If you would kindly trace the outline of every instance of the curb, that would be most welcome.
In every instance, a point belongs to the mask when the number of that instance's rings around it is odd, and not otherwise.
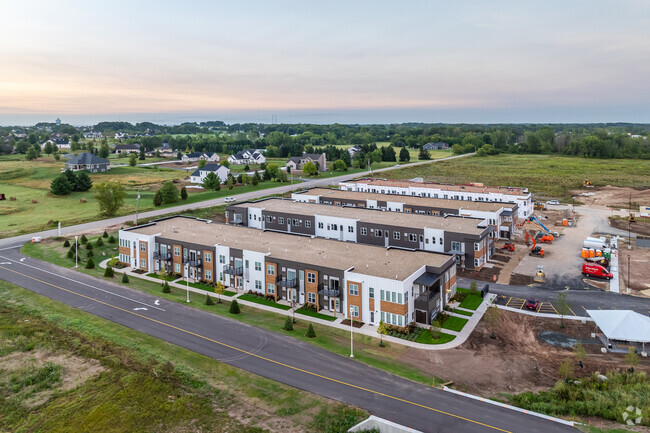
[[[497,305],[498,308],[504,310],[526,315],[544,318],[562,319],[562,316],[554,314],[537,313],[535,312],[499,305]],[[564,320],[577,320],[594,321],[590,317],[584,316],[567,316],[569,315],[563,317]]]

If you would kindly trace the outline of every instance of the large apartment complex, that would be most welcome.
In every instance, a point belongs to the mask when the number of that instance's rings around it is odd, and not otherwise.
[[[518,204],[518,217],[526,219],[533,214],[533,204],[532,193],[528,192],[527,188],[511,187],[490,187],[479,184],[459,185],[378,179],[362,179],[339,183],[341,190],[388,194],[407,195],[432,198],[487,202],[514,203]]]
[[[258,230],[234,225],[214,224],[207,220],[185,217],[173,217],[119,231],[119,259],[128,266],[148,272],[156,272],[162,269],[179,274],[193,281],[223,282],[227,287],[272,296],[277,300],[286,300],[315,306],[319,310],[329,310],[365,323],[378,324],[380,320],[400,327],[414,321],[429,324],[435,314],[445,306],[456,290],[456,266],[453,257],[448,255],[388,248],[351,243],[341,244],[336,241]]]
[[[293,193],[292,200],[296,201],[329,205],[334,206],[346,206],[437,216],[453,215],[483,219],[493,229],[489,236],[499,239],[511,239],[517,222],[518,207],[517,203],[509,203],[440,199],[406,195],[393,195],[346,191],[338,189],[320,188],[313,188]]]
[[[300,235],[381,246],[387,248],[396,248],[427,251],[455,255],[459,266],[477,270],[481,269],[494,252],[494,241],[489,235],[492,230],[483,219],[450,216],[433,218],[430,216],[412,213],[399,213],[360,208],[329,206],[294,201],[287,199],[274,198],[250,202],[235,203],[226,208],[226,222],[263,230],[269,230]]]

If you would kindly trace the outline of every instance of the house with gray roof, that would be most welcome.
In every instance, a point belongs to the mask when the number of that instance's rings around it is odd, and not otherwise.
[[[322,172],[327,170],[327,162],[325,153],[317,154],[309,154],[305,153],[300,157],[293,157],[289,158],[285,166],[293,171],[296,170],[302,170],[303,166],[308,162],[312,162],[317,165],[318,170]]]
[[[65,168],[74,171],[86,170],[92,173],[108,171],[110,168],[110,161],[90,153],[81,153],[67,161],[65,164]]]

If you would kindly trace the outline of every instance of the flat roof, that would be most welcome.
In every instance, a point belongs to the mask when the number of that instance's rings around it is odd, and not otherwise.
[[[340,182],[341,184],[358,183],[363,183],[371,185],[385,186],[406,187],[432,188],[443,189],[449,191],[484,193],[499,193],[509,195],[529,195],[528,189],[521,187],[484,186],[477,186],[474,184],[465,184],[461,185],[451,184],[446,184],[431,182],[417,182],[405,180],[370,179],[359,179],[350,181]]]
[[[274,212],[284,212],[296,215],[320,215],[334,217],[355,219],[362,222],[414,228],[431,228],[474,235],[480,235],[487,230],[487,226],[479,229],[478,225],[485,220],[477,218],[453,216],[442,217],[411,213],[401,213],[354,207],[342,207],[293,201],[289,199],[270,198],[253,202],[247,202],[237,203],[232,206],[237,207],[258,208]]]
[[[269,253],[274,258],[342,270],[346,270],[353,267],[355,272],[391,279],[404,280],[425,265],[442,268],[454,259],[451,255],[419,251],[411,251],[396,249],[386,249],[382,247],[267,231],[232,225],[212,223],[188,217],[174,217],[126,230],[133,233],[140,233],[146,235],[157,235],[164,238],[213,247],[217,244],[238,249]]]
[[[473,201],[463,200],[456,200],[422,197],[418,196],[361,192],[327,188],[314,188],[297,192],[295,194],[301,194],[318,195],[324,197],[333,197],[358,200],[373,200],[397,202],[417,206],[426,206],[436,208],[441,208],[473,210],[481,211],[496,212],[504,208],[511,208],[518,205],[514,203]]]

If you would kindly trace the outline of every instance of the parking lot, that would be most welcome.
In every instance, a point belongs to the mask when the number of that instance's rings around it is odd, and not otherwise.
[[[524,308],[527,299],[516,297],[511,297],[503,295],[498,295],[496,302],[499,305],[503,305],[512,308],[530,311],[531,310]],[[553,302],[541,301],[535,311],[537,313],[559,315],[558,310],[556,306]],[[587,316],[586,310],[585,306],[579,305],[574,305],[568,304],[568,312],[565,316]],[[598,309],[602,309],[599,306]]]

